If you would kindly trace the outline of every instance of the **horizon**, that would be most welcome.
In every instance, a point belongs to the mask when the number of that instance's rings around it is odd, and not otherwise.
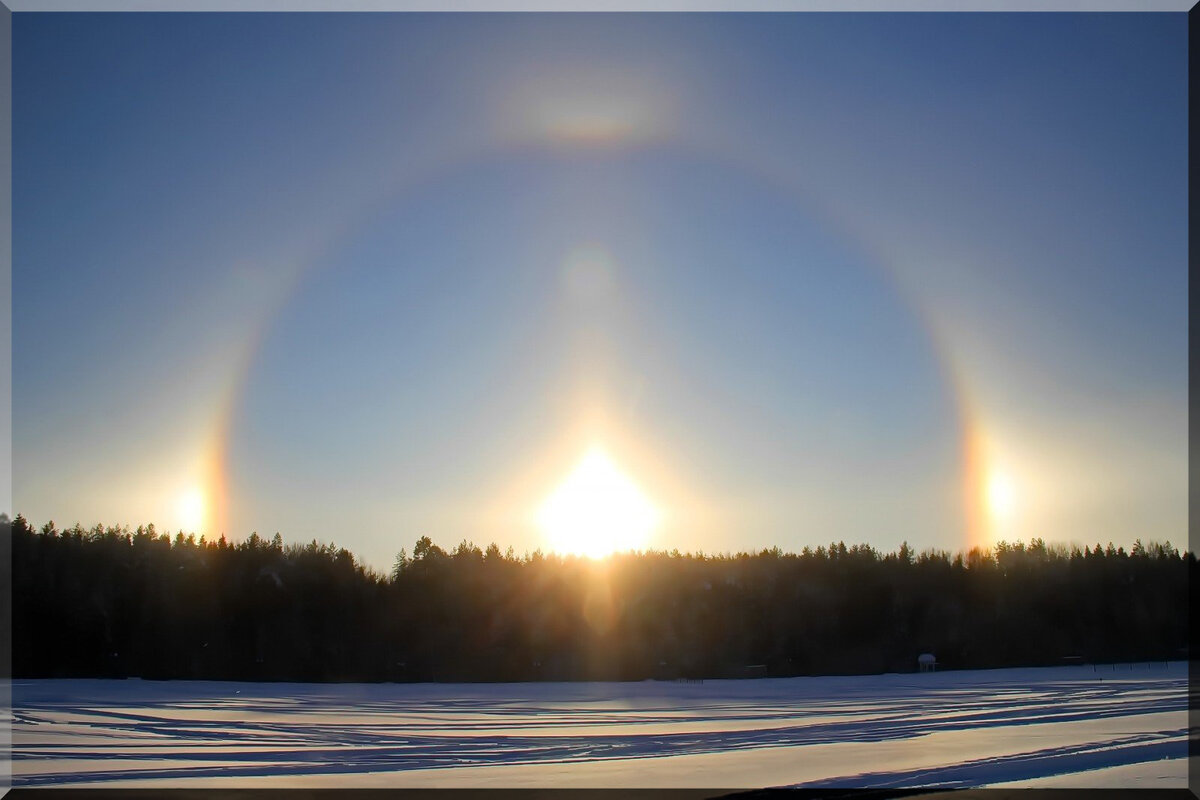
[[[254,531],[286,531],[296,542],[335,539],[371,567],[387,570],[398,548],[425,536],[448,552],[461,541],[597,556],[628,546],[659,552],[795,552],[841,540],[952,553],[1038,538],[1073,545],[1187,542],[1187,28],[1185,15],[627,15],[601,18],[546,15],[19,15],[13,16],[13,488],[2,508],[41,519],[139,520],[237,543]]]
[[[496,542],[481,543],[466,539],[449,548],[428,540],[437,555],[453,559],[465,554],[486,558],[494,552],[500,559],[524,563],[539,560],[588,563],[598,567],[623,558],[651,556],[707,560],[735,560],[747,557],[773,557],[780,558],[831,557],[842,547],[849,554],[868,552],[879,561],[903,556],[906,548],[910,560],[918,561],[923,557],[966,562],[973,554],[995,561],[1004,553],[1044,554],[1056,557],[1073,557],[1097,553],[1129,557],[1160,552],[1184,560],[1195,555],[1186,545],[1180,547],[1168,540],[1136,538],[1129,549],[1112,541],[1087,543],[1033,537],[1029,540],[998,540],[986,545],[977,544],[957,549],[933,547],[914,548],[905,540],[893,550],[885,550],[865,541],[829,541],[791,551],[776,545],[753,550],[730,550],[716,551],[645,548],[611,549],[599,554],[539,548],[518,552],[511,545],[504,549]],[[78,522],[63,528],[51,519],[39,526],[18,513],[35,535],[55,534],[108,535],[114,533],[131,539],[139,533],[152,536],[157,540],[197,547],[236,547],[247,544],[253,538],[266,547],[272,547],[275,536],[279,536],[282,553],[312,547],[349,552],[355,565],[384,578],[394,574],[397,562],[403,557],[409,564],[418,559],[414,554],[426,537],[417,538],[411,550],[404,543],[396,550],[390,565],[369,563],[357,553],[337,543],[337,539],[290,540],[277,530],[267,536],[254,531],[238,540],[232,540],[222,535],[214,538],[184,530],[160,530],[152,523],[136,526],[94,524],[90,527]],[[0,525],[16,522],[0,512]]]

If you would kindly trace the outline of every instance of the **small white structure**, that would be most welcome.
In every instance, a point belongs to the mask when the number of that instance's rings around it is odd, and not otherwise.
[[[918,661],[919,671],[923,673],[935,671],[936,667],[936,659],[934,655],[930,653],[923,653],[918,656]]]

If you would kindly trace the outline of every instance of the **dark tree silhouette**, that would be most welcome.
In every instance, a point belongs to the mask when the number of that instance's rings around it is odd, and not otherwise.
[[[422,536],[409,554],[401,549],[388,577],[366,568],[346,549],[313,541],[303,546],[252,534],[240,543],[160,533],[152,527],[34,528],[21,516],[0,526],[11,542],[14,676],[21,677],[121,677],[308,681],[626,679],[883,672],[915,670],[917,654],[932,651],[946,669],[1058,664],[1072,657],[1098,662],[1183,658],[1188,648],[1187,589],[1197,559],[1166,544],[1137,541],[1129,552],[1112,546],[1069,550],[1036,539],[951,555],[942,551],[915,552],[905,543],[893,554],[841,542],[789,554],[775,548],[754,554],[712,555],[653,552],[615,555],[603,563],[536,552],[520,557],[464,541],[449,553]]]

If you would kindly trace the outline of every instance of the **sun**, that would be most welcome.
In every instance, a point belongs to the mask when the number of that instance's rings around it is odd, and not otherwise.
[[[599,447],[593,447],[584,456],[575,468],[545,500],[536,514],[536,521],[543,533],[550,549],[561,554],[572,554],[600,558],[615,552],[643,548],[661,519],[661,512],[626,473]]]
[[[203,526],[205,517],[205,500],[203,492],[198,488],[193,487],[181,494],[177,502],[176,512],[179,523],[183,530],[190,532],[199,532]]]
[[[987,504],[988,510],[993,520],[1005,520],[1012,516],[1015,510],[1017,497],[1014,485],[1010,477],[1003,472],[995,472],[990,476],[987,486]]]

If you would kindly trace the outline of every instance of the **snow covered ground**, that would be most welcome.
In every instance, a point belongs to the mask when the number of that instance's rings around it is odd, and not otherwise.
[[[1139,664],[1096,670],[1091,666],[867,676],[664,683],[416,684],[277,684],[76,680],[13,681],[13,780],[15,786],[262,787],[648,787],[745,788],[769,786],[1115,786],[1175,788],[1186,787],[1187,664]]]

